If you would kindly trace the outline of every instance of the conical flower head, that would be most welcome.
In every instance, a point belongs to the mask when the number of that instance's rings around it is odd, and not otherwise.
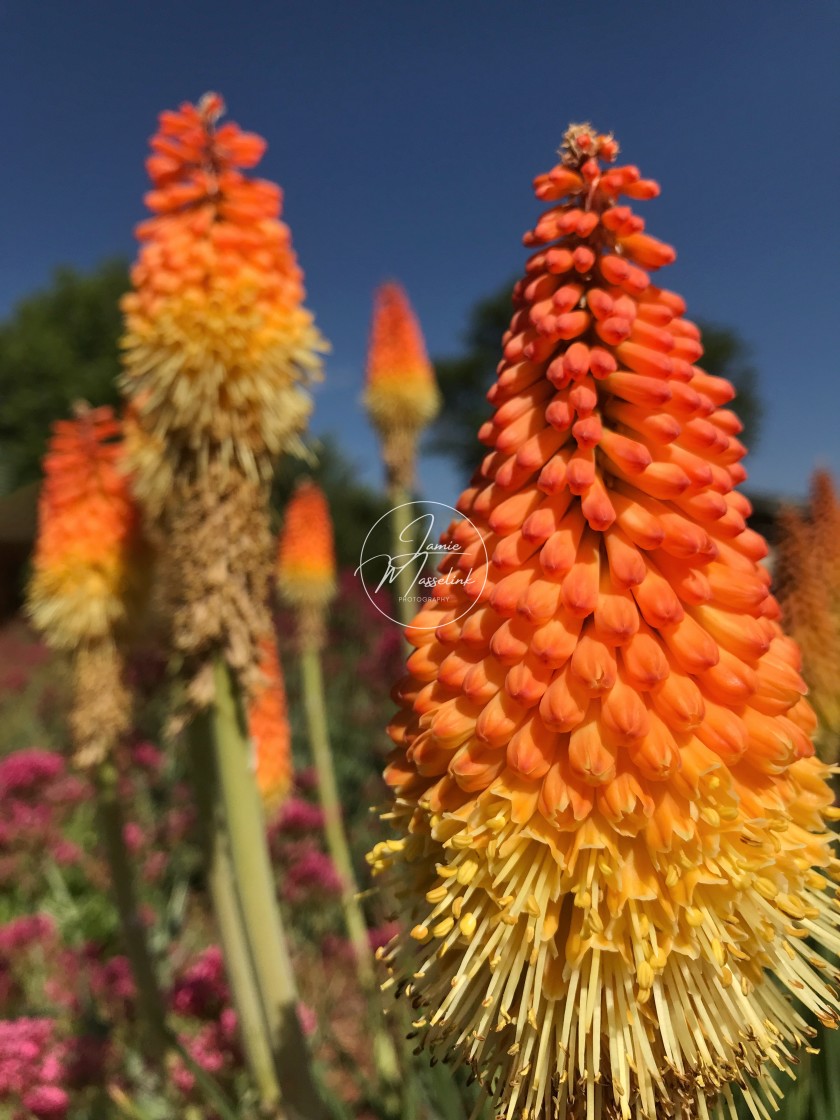
[[[734,487],[744,478],[731,385],[702,371],[700,338],[679,297],[652,284],[649,272],[674,258],[618,197],[653,198],[659,189],[632,167],[604,168],[617,152],[615,141],[579,125],[569,130],[561,164],[536,180],[536,195],[552,205],[525,240],[534,251],[518,286],[497,381],[488,395],[495,412],[479,433],[489,450],[459,506],[469,519],[449,530],[443,579],[406,634],[415,648],[396,694],[402,709],[389,730],[396,747],[385,777],[396,798],[391,818],[402,833],[370,853],[375,870],[388,873],[407,903],[406,928],[384,954],[417,1011],[416,1030],[438,1053],[469,1064],[508,1118],[694,1118],[757,1073],[760,1088],[746,1090],[759,1114],[775,1091],[768,1067],[788,1067],[812,1016],[834,1025],[836,1004],[822,952],[839,946],[832,878],[838,873],[825,820],[833,814],[826,767],[812,755],[814,717],[803,695],[796,646],[781,633],[764,568],[765,543],[744,524],[750,506]]]
[[[137,450],[137,490],[153,508],[163,503],[171,474],[201,471],[212,461],[234,465],[254,477],[266,477],[272,461],[301,430],[309,411],[308,399],[297,386],[320,369],[319,352],[326,348],[303,304],[302,274],[293,252],[288,228],[279,220],[282,193],[274,184],[243,174],[263,157],[264,141],[230,123],[216,127],[225,106],[217,95],[207,94],[198,105],[183,104],[177,112],[163,112],[146,166],[154,186],[145,199],[154,216],[137,228],[142,250],[132,272],[133,291],[123,299],[126,324],[123,386],[148,432],[163,442],[164,460],[156,453],[153,439]]]
[[[79,406],[75,420],[55,422],[43,465],[44,479],[39,502],[39,526],[28,596],[30,616],[53,648],[72,650],[86,643],[109,639],[126,621],[130,604],[140,593],[144,583],[140,545],[139,517],[122,464],[121,428],[111,409]]]
[[[324,608],[333,597],[336,589],[336,567],[332,521],[326,496],[314,481],[304,480],[296,488],[288,504],[278,545],[277,564],[277,581],[281,595],[290,605],[301,608],[313,607]]]
[[[248,727],[255,750],[257,784],[264,801],[269,808],[275,807],[288,793],[291,783],[292,764],[291,753],[291,736],[283,675],[275,641],[273,636],[260,642],[259,677],[252,690],[248,706]]]
[[[440,404],[440,396],[419,325],[403,288],[398,283],[386,282],[376,291],[368,357],[365,402],[373,424],[385,435],[393,430],[417,433],[429,424],[437,414]]]

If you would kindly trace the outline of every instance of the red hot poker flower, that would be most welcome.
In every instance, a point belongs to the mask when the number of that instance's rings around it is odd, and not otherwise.
[[[134,290],[123,299],[126,324],[123,388],[133,402],[140,427],[132,446],[141,496],[155,508],[164,501],[174,472],[205,470],[210,462],[236,467],[251,477],[266,477],[276,456],[288,447],[305,423],[310,404],[297,385],[320,370],[319,352],[326,348],[303,304],[304,288],[288,229],[279,219],[282,193],[276,185],[244,174],[261,160],[266,142],[231,123],[216,125],[225,107],[219,95],[207,94],[197,106],[186,103],[176,112],[163,112],[146,166],[154,186],[145,199],[154,216],[136,229],[142,247],[132,274]]]
[[[93,409],[79,405],[76,420],[56,422],[44,462],[44,480],[39,505],[39,529],[29,590],[29,607],[33,620],[54,648],[71,650],[87,642],[110,638],[114,630],[125,623],[130,599],[138,593],[142,579],[137,553],[140,536],[138,514],[121,461],[120,425],[109,406]]]
[[[823,955],[839,946],[834,886],[840,866],[831,853],[829,769],[813,756],[814,717],[804,697],[797,648],[782,632],[761,559],[767,546],[746,524],[750,504],[735,488],[745,477],[730,384],[703,371],[701,340],[681,298],[653,283],[649,273],[675,258],[622,199],[653,199],[659,188],[632,166],[605,167],[618,153],[613,139],[573,125],[559,165],[535,180],[536,194],[550,206],[524,240],[533,253],[514,292],[515,311],[490,399],[494,413],[479,433],[489,451],[459,505],[485,539],[487,566],[467,522],[450,530],[448,543],[461,545],[441,570],[474,574],[464,583],[442,580],[407,632],[415,650],[396,692],[401,710],[389,729],[396,747],[386,773],[400,835],[370,853],[375,870],[390,872],[409,905],[406,927],[384,956],[419,1011],[415,1027],[431,1046],[470,1066],[508,1117],[637,1120],[708,1117],[711,1103],[741,1084],[757,1116],[776,1093],[768,1068],[785,1067],[811,1030],[787,994],[827,1025],[836,1025],[837,1004]]]

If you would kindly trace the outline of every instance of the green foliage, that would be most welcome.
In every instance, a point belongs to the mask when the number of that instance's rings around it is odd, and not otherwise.
[[[0,467],[9,490],[38,478],[39,465],[51,422],[66,417],[74,400],[84,399],[95,405],[117,402],[115,379],[119,371],[118,341],[122,328],[119,299],[129,286],[127,266],[123,261],[109,261],[87,275],[66,267],[57,271],[51,286],[23,300],[0,328],[0,398],[4,403],[0,417]]]
[[[436,424],[431,445],[433,450],[450,456],[468,478],[486,453],[475,434],[491,413],[484,396],[493,383],[496,368],[501,357],[501,337],[508,328],[512,313],[511,292],[513,284],[509,283],[493,295],[481,299],[470,310],[463,351],[457,356],[436,360],[435,367],[445,405]],[[735,409],[744,424],[743,441],[749,449],[755,448],[763,409],[757,386],[757,374],[751,363],[749,347],[732,328],[713,323],[699,321],[705,353],[701,361],[704,370],[731,380],[736,389]]]

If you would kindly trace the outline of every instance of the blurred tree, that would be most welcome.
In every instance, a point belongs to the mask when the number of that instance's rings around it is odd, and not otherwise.
[[[486,453],[476,436],[479,427],[491,413],[484,394],[493,383],[496,368],[501,356],[501,339],[509,324],[512,313],[512,281],[498,292],[477,302],[469,314],[463,352],[455,357],[439,359],[434,364],[445,405],[433,430],[430,450],[450,456],[469,476]],[[749,348],[733,329],[720,325],[698,320],[705,350],[701,364],[708,372],[725,377],[733,383],[738,393],[734,406],[745,428],[742,438],[749,450],[755,448],[763,408],[756,386],[756,372],[750,361]]]
[[[3,488],[9,490],[40,477],[39,465],[51,422],[67,416],[74,400],[84,399],[95,405],[118,402],[115,378],[119,370],[118,340],[123,327],[118,301],[129,285],[127,264],[122,260],[107,261],[89,274],[66,268],[59,269],[49,287],[24,299],[0,327],[0,466]]]

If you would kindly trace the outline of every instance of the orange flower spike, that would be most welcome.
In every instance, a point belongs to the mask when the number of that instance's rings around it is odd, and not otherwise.
[[[795,645],[782,636],[762,560],[767,546],[745,523],[749,506],[735,488],[744,477],[730,385],[696,367],[702,347],[680,297],[653,284],[648,273],[674,259],[619,197],[655,198],[659,189],[632,167],[603,168],[618,153],[615,141],[584,126],[570,127],[559,166],[536,180],[536,193],[552,207],[525,239],[534,251],[514,292],[514,313],[490,401],[495,412],[479,433],[489,452],[459,504],[488,544],[487,586],[477,605],[458,585],[426,604],[408,632],[417,648],[399,691],[392,760],[385,777],[396,798],[391,818],[401,837],[378,846],[370,858],[376,871],[388,871],[407,906],[405,929],[382,954],[419,1009],[418,1030],[451,1064],[466,1063],[494,1097],[504,1120],[646,1120],[659,1114],[706,1118],[718,1096],[733,1110],[734,1083],[743,1087],[755,1116],[774,1106],[776,1090],[767,1069],[788,1066],[809,1028],[786,994],[827,1025],[838,1019],[827,954],[837,947],[837,906],[828,880],[839,878],[826,821],[835,819],[826,766],[810,754],[814,715],[804,698]]]
[[[277,579],[280,593],[289,604],[298,607],[325,607],[334,596],[336,588],[336,566],[332,520],[325,494],[315,482],[306,480],[298,484],[287,507],[277,555]]]
[[[137,228],[141,249],[132,273],[133,290],[122,301],[125,318],[123,390],[135,407],[138,422],[162,444],[157,457],[147,447],[136,458],[138,494],[155,509],[164,503],[173,472],[195,473],[216,460],[256,478],[267,478],[274,458],[291,444],[305,422],[310,406],[299,385],[320,373],[320,354],[326,347],[304,305],[303,277],[293,251],[288,228],[280,221],[281,193],[276,185],[248,177],[242,169],[253,167],[263,155],[265,142],[231,124],[216,127],[225,106],[217,94],[207,94],[200,103],[162,114],[147,166],[154,187],[144,199],[154,216]]]
[[[292,774],[291,737],[283,676],[275,642],[272,636],[260,643],[259,673],[261,678],[253,690],[248,705],[248,725],[255,752],[256,779],[261,794],[267,806],[274,808],[289,792]]]
[[[416,442],[419,434],[436,416],[440,407],[440,395],[419,325],[405,293],[399,284],[387,281],[376,291],[368,355],[364,402],[372,423],[377,429],[383,442],[383,453],[391,482],[403,490],[411,485]]]
[[[836,551],[840,544],[840,509],[830,476],[825,472],[816,472],[812,481],[810,520],[806,521],[793,509],[783,510],[779,518],[781,533],[778,549],[776,576],[779,597],[786,625],[801,647],[803,674],[809,686],[810,698],[819,718],[818,741],[821,757],[835,763],[840,755],[840,694],[837,683],[840,672],[840,565]]]
[[[91,641],[109,640],[126,622],[132,598],[141,595],[144,581],[139,552],[141,545],[139,517],[122,464],[121,426],[108,406],[94,409],[79,405],[75,420],[55,422],[44,463],[44,481],[39,502],[39,529],[29,590],[29,608],[33,621],[54,648],[72,650]]]

